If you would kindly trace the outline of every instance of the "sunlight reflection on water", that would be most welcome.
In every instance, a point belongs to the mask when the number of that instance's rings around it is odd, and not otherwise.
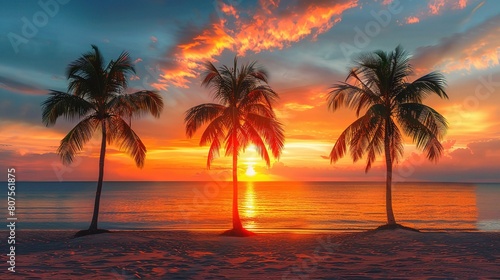
[[[328,182],[240,182],[240,215],[245,226],[258,231],[313,231],[336,230],[361,230],[373,228],[385,222],[385,204],[384,183]],[[114,229],[184,229],[221,230],[231,227],[231,212],[232,184],[227,182],[216,184],[204,182],[105,182],[101,202],[100,227]],[[500,184],[416,183],[394,183],[394,209],[397,221],[403,224],[425,230],[489,230],[500,231],[500,214],[497,202],[500,192]],[[18,213],[20,228],[41,229],[75,229],[87,227],[91,219],[95,189],[95,182],[69,182],[55,183],[19,182]]]

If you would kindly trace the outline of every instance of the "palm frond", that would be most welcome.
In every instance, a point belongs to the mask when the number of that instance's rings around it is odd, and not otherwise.
[[[427,157],[431,160],[436,161],[441,154],[443,150],[439,140],[443,138],[445,132],[448,126],[445,118],[435,110],[421,103],[406,103],[400,105],[397,116],[399,122],[406,133],[411,136],[416,144],[417,148],[422,148],[427,153]]]
[[[162,96],[154,91],[144,90],[128,94],[120,94],[115,96],[109,101],[107,105],[110,111],[115,113],[121,116],[133,116],[138,117],[142,116],[146,114],[150,114],[156,118],[159,118],[164,106]]]
[[[382,104],[376,104],[371,106],[363,116],[359,118],[344,130],[337,140],[330,154],[330,158],[332,163],[337,161],[345,155],[348,147],[354,163],[356,162],[366,154],[367,154],[367,164],[364,172],[368,172],[376,158],[382,151],[385,137],[385,121],[386,117],[389,113],[386,107]]]
[[[244,153],[246,149],[246,147],[252,143],[250,137],[249,133],[248,135],[248,130],[244,129],[244,124],[239,126],[238,126],[237,130],[236,139],[237,149],[238,151],[242,150]]]
[[[246,129],[252,131],[256,131],[264,140],[267,144],[272,153],[275,158],[279,158],[284,147],[284,141],[285,141],[283,125],[273,117],[269,117],[256,114],[252,113],[248,113],[245,118],[245,127],[250,127],[253,129]]]
[[[88,142],[92,137],[98,126],[100,122],[95,116],[96,115],[92,115],[87,117],[81,121],[62,139],[59,147],[57,151],[64,165],[68,165],[72,163],[74,158],[77,153],[83,149],[84,144]]]
[[[255,127],[251,125],[248,122],[243,125],[243,129],[246,131],[249,138],[249,141],[255,145],[257,151],[261,157],[263,159],[264,159],[268,167],[270,167],[270,157],[265,144],[260,134],[255,128]],[[279,159],[279,153],[278,156],[274,156]]]
[[[217,157],[221,155],[220,154],[221,143],[220,139],[216,137],[216,138],[213,139],[210,146],[207,158],[207,167],[209,170],[211,166],[211,162]]]
[[[200,145],[211,143],[207,160],[207,166],[210,167],[211,162],[218,154],[223,144],[226,156],[238,153],[251,143],[255,144],[260,154],[269,165],[270,161],[265,142],[275,157],[279,157],[284,144],[284,135],[282,125],[276,120],[276,116],[272,108],[278,98],[278,94],[268,85],[268,72],[257,66],[256,62],[252,62],[239,66],[236,56],[231,67],[224,65],[218,68],[208,61],[204,66],[204,77],[202,81],[202,86],[209,88],[211,93],[218,104],[202,104],[191,108],[185,113],[186,135],[191,138],[202,125],[209,123],[206,128],[200,140]]]
[[[391,54],[391,58],[392,62],[390,79],[392,82],[391,90],[393,91],[397,88],[399,84],[404,83],[408,76],[413,75],[413,68],[410,63],[410,55],[403,49],[401,45],[398,45],[395,50]]]
[[[390,133],[389,133],[388,137],[390,140],[389,146],[390,148],[391,161],[397,163],[404,154],[403,138],[401,132],[399,128],[392,118],[390,118],[389,121],[389,128]]]
[[[94,52],[88,52],[84,54],[78,59],[70,63],[66,71],[67,77],[69,79],[74,75],[82,76],[77,73],[84,74],[86,78],[90,78],[91,76],[95,76],[99,75],[98,71],[104,69],[104,60],[97,46],[91,45]]]
[[[210,143],[216,139],[220,140],[224,138],[224,134],[226,125],[224,124],[228,122],[228,121],[224,115],[221,115],[216,118],[209,123],[205,129],[200,139],[200,146],[206,145],[206,144]]]
[[[383,152],[385,131],[385,123],[380,116],[373,116],[370,120],[370,124],[367,128],[366,138],[366,147],[363,149],[366,150],[367,156],[367,163],[365,169],[366,174],[370,169],[377,156]],[[375,123],[375,125],[372,124]]]
[[[109,132],[114,134],[113,141],[117,145],[120,150],[124,151],[132,157],[136,163],[137,167],[142,168],[144,165],[147,150],[145,146],[139,137],[123,119],[119,116],[112,116],[107,119],[107,123]]]
[[[367,154],[367,165],[365,171],[369,170],[377,155],[381,154],[383,143],[388,142],[391,162],[397,162],[403,155],[404,150],[401,129],[394,121],[397,120],[405,134],[411,136],[418,148],[424,149],[430,159],[436,160],[443,150],[439,142],[447,128],[446,119],[433,109],[422,104],[423,99],[430,94],[436,94],[442,98],[448,98],[444,88],[446,83],[443,75],[437,72],[433,72],[423,76],[411,83],[408,82],[408,77],[414,73],[410,62],[410,55],[399,45],[393,52],[378,51],[364,54],[355,61],[355,66],[348,74],[346,82],[335,84],[330,92],[327,100],[329,108],[334,111],[342,106],[355,109],[357,115],[366,108],[367,112],[348,127],[337,140],[330,154],[331,162],[336,162],[339,158],[343,157],[349,147],[351,156],[355,162]]]
[[[350,143],[353,135],[355,132],[360,130],[364,127],[363,123],[365,122],[365,116],[362,116],[355,121],[345,129],[337,139],[332,150],[329,155],[331,163],[337,162],[341,158],[346,154],[347,150],[348,143]],[[362,154],[362,151],[357,152]]]
[[[252,71],[250,71],[250,75],[254,78],[264,83],[268,83],[268,76],[269,76],[268,72],[264,69],[260,68],[256,68],[252,66]]]
[[[92,44],[92,51],[85,53],[77,59],[69,64],[66,70],[67,77],[69,81],[68,92],[51,91],[49,97],[42,104],[42,121],[47,126],[55,124],[58,117],[63,116],[67,119],[72,120],[78,118],[84,118],[62,140],[58,152],[65,164],[71,163],[75,155],[91,137],[100,124],[107,130],[105,141],[109,143],[117,143],[120,148],[132,156],[139,167],[143,166],[146,152],[146,148],[139,138],[122,117],[140,116],[149,113],[158,118],[163,108],[163,102],[161,96],[155,92],[146,90],[126,95],[127,83],[127,75],[134,72],[134,68],[127,52],[122,52],[116,60],[112,60],[105,66],[104,59],[97,47]]]
[[[364,86],[360,87],[356,85],[352,85],[347,83],[338,83],[333,86],[327,98],[327,102],[329,110],[335,111],[341,107],[344,106],[348,108],[355,109],[358,116],[361,109],[381,102],[380,98],[369,88]]]
[[[190,139],[198,129],[204,124],[213,120],[222,114],[226,108],[225,106],[218,104],[210,103],[206,103],[193,107],[186,111],[184,121],[186,125],[186,134]]]
[[[279,98],[278,94],[267,85],[260,85],[254,88],[248,87],[248,92],[239,100],[238,107],[245,111],[245,106],[256,104],[264,104],[272,110],[272,108],[276,103]]]
[[[50,126],[54,125],[59,117],[62,116],[68,120],[72,120],[80,118],[86,116],[90,112],[96,110],[93,105],[84,99],[78,96],[68,94],[63,92],[52,90],[49,97],[42,103],[42,121],[46,126]]]
[[[241,110],[248,113],[258,114],[259,115],[271,118],[276,118],[276,115],[273,109],[268,104],[256,103],[247,104],[247,105],[243,107],[238,108]]]
[[[399,103],[410,102],[416,102],[421,103],[423,99],[427,96],[431,94],[436,94],[441,98],[448,99],[448,96],[445,91],[446,82],[444,77],[441,73],[437,72],[432,72],[419,78],[411,83],[407,83],[404,88],[395,96],[395,100]]]
[[[239,124],[236,126],[228,127],[226,136],[224,140],[225,144],[225,149],[224,147],[225,152],[225,156],[229,156],[234,154],[236,150],[236,155],[239,155],[240,150],[244,147],[240,147],[239,143],[238,142],[238,136],[240,128]]]
[[[106,79],[106,85],[105,92],[111,92],[122,93],[128,87],[128,82],[127,75],[135,73],[135,69],[131,60],[127,52],[122,52],[117,60],[112,60],[108,65],[106,72],[107,72]]]
[[[382,130],[385,126],[385,117],[387,113],[386,107],[381,104],[375,104],[366,112],[362,119],[363,120],[358,129],[352,131],[352,135],[348,144],[350,148],[351,156],[355,162],[362,158],[367,151],[378,149],[381,144],[380,140],[383,139],[384,134]],[[376,152],[373,156],[369,156],[367,160],[367,170],[370,168],[371,164],[375,159]]]
[[[103,102],[105,97],[103,95],[105,84],[105,77],[104,60],[98,48],[92,44],[93,52],[89,52],[83,55],[78,59],[72,62],[68,67],[66,72],[69,80],[68,92],[71,92],[83,98],[87,98],[88,97]]]
[[[223,104],[229,104],[232,98],[233,79],[230,73],[229,74],[223,69],[218,69],[210,62],[206,62],[204,65],[204,78],[201,85],[209,89],[215,100]]]

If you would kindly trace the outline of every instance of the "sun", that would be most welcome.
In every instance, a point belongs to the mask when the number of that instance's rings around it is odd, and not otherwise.
[[[254,166],[248,165],[247,169],[245,174],[250,177],[254,176],[255,174],[256,176],[256,172],[253,167]]]

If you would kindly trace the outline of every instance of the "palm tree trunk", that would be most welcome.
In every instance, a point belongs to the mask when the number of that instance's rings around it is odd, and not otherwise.
[[[233,137],[232,142],[233,140],[233,177],[233,202],[232,206],[233,218],[233,229],[238,230],[239,230],[243,229],[239,214],[238,203],[238,184],[237,167],[238,149],[236,141],[237,141],[235,133],[231,136]]]
[[[89,231],[97,231],[98,217],[99,212],[100,198],[102,189],[104,170],[105,153],[106,147],[106,127],[105,120],[103,120],[102,123],[102,138],[100,155],[99,166],[99,174],[97,187],[95,199],[94,210],[91,224],[89,228]]]
[[[393,211],[392,202],[392,167],[393,169],[392,163],[390,141],[390,134],[391,132],[389,128],[389,121],[386,121],[385,138],[385,147],[386,169],[387,170],[386,177],[386,202],[387,224],[390,225],[395,225],[396,223]]]

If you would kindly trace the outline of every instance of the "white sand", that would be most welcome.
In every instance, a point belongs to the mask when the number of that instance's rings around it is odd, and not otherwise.
[[[61,231],[18,231],[16,238],[16,272],[8,274],[6,263],[0,279],[194,279],[383,279],[388,277],[401,279],[426,278],[491,278],[500,276],[500,233],[420,233],[398,230],[381,232],[318,234],[260,234],[254,237],[246,238],[222,237],[213,232],[185,232],[181,231],[149,232],[131,231],[95,235],[72,239],[73,232]],[[6,240],[6,232],[2,230],[2,239]],[[7,244],[2,241],[3,246],[7,252]]]

